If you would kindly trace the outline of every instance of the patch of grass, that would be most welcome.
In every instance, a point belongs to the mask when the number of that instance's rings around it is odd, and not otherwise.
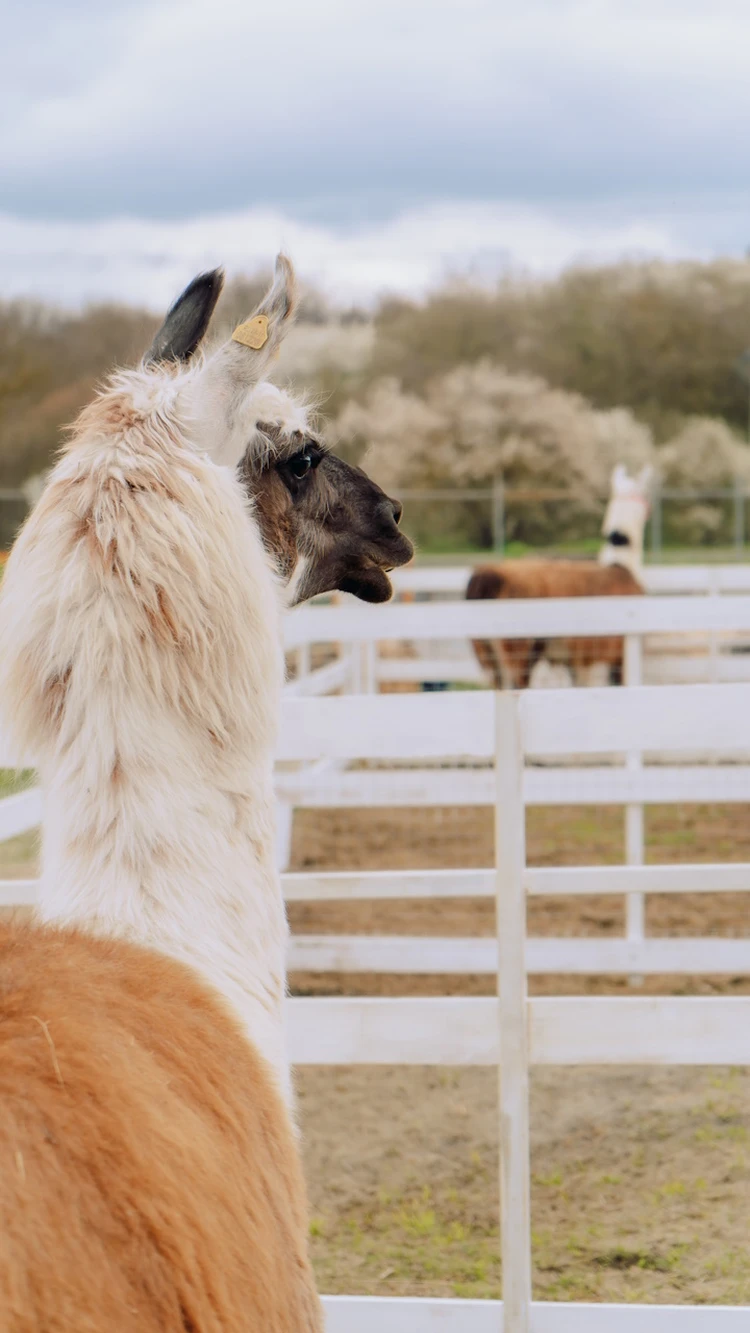
[[[0,843],[0,875],[17,876],[31,873],[38,850],[38,835],[36,831],[31,831]],[[34,770],[30,769],[19,770],[0,768],[0,800],[18,793],[34,785],[36,775]]]
[[[31,769],[18,770],[5,768],[0,768],[0,799],[27,789],[33,785],[35,777],[35,770]]]
[[[618,1246],[594,1256],[592,1261],[596,1267],[618,1270],[624,1270],[634,1268],[663,1273],[671,1271],[677,1261],[672,1255],[664,1255],[654,1250],[628,1249]]]
[[[478,1219],[468,1220],[443,1192],[435,1199],[428,1187],[418,1195],[404,1194],[370,1202],[354,1216],[316,1219],[310,1230],[313,1259],[320,1290],[369,1293],[440,1292],[467,1298],[498,1298],[500,1294],[499,1236],[496,1226],[487,1227]]]
[[[535,1174],[532,1178],[534,1183],[546,1188],[559,1187],[563,1186],[563,1177],[561,1171],[557,1170],[546,1175]]]

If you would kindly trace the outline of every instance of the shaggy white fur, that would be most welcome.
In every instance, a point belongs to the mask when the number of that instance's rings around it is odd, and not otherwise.
[[[269,418],[305,430],[304,411],[278,390],[257,382],[290,314],[289,274],[283,271],[263,309],[269,313],[269,341],[261,353],[231,343],[191,370],[160,367],[119,374],[87,409],[9,558],[0,595],[0,703],[17,746],[38,763],[45,801],[40,917],[152,946],[195,967],[240,1015],[253,1042],[273,1067],[287,1101],[290,1085],[283,1030],[287,925],[275,863],[272,761],[283,669],[278,623],[283,595],[233,468],[251,439],[268,448],[256,424]]]

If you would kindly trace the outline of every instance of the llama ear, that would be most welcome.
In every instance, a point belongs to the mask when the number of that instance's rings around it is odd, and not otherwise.
[[[224,360],[228,360],[234,377],[252,384],[260,378],[266,364],[276,351],[294,319],[298,304],[297,286],[293,266],[286,256],[279,254],[276,261],[274,283],[251,317],[238,326],[219,354]]]
[[[290,260],[282,253],[278,253],[276,260],[273,284],[255,313],[255,318],[264,317],[268,319],[269,341],[272,336],[283,336],[296,315],[298,304],[298,292],[295,272]]]
[[[144,359],[144,365],[153,365],[170,361],[185,362],[189,360],[204,337],[224,283],[224,270],[218,269],[200,275],[193,280],[173,304]]]
[[[628,489],[628,485],[629,479],[626,467],[622,463],[618,463],[613,470],[611,477],[611,490],[612,494],[617,495],[621,494]]]

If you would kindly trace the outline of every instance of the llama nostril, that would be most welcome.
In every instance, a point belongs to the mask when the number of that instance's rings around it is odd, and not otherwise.
[[[379,501],[375,510],[376,520],[380,533],[384,536],[393,534],[393,529],[399,525],[403,510],[401,503],[384,495]]]

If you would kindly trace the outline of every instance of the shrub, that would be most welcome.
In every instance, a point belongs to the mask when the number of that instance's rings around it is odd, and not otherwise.
[[[553,389],[537,377],[513,374],[486,359],[474,365],[459,366],[427,383],[423,395],[405,391],[394,377],[374,383],[363,402],[349,402],[338,417],[337,431],[352,454],[367,455],[367,466],[385,488],[424,487],[487,487],[501,479],[508,490],[529,492],[529,502],[508,507],[506,537],[534,543],[581,535],[582,530],[598,531],[613,465],[620,461],[634,469],[653,457],[651,432],[624,409],[597,413],[580,396]],[[476,508],[465,537],[473,544],[487,544],[489,516]],[[561,491],[574,493],[567,499],[553,494]]]

